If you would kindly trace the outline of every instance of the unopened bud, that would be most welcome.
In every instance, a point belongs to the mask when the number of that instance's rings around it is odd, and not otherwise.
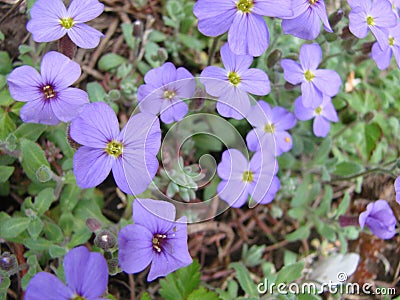
[[[325,33],[323,34],[327,42],[331,42],[336,41],[338,36],[334,33],[327,32],[323,32]]]
[[[362,53],[367,55],[371,53],[372,47],[375,42],[366,42],[362,44],[361,48]]]
[[[108,268],[110,276],[111,275],[115,275],[120,272],[118,259],[114,258],[107,260]]]
[[[363,117],[365,118],[363,118],[366,123],[368,123],[374,118],[375,114],[373,112],[369,112]]]
[[[329,23],[331,26],[331,28],[334,28],[342,19],[344,15],[344,13],[342,9],[338,9],[337,11],[332,13],[329,17]]]
[[[357,216],[353,216],[341,215],[338,219],[341,227],[354,226],[359,226],[359,221]]]
[[[102,226],[100,222],[97,220],[92,218],[88,218],[86,221],[86,225],[90,231],[95,232],[96,232],[100,230]]]
[[[268,68],[272,68],[277,62],[281,60],[282,56],[282,51],[279,49],[275,49],[275,50],[271,52],[267,59],[267,66]]]
[[[12,133],[8,135],[5,141],[6,142],[6,146],[7,150],[12,151],[16,150],[17,146],[17,141],[18,141],[16,136]]]
[[[297,86],[298,85],[294,85],[288,82],[285,82],[284,87],[285,89],[289,91],[294,90]]]
[[[136,20],[133,24],[133,34],[135,38],[140,38],[140,40],[143,36],[143,31],[144,29],[143,22],[139,20]]]
[[[342,30],[341,38],[344,40],[356,40],[356,38],[351,32],[349,28],[349,26],[345,26]]]
[[[15,255],[9,253],[9,252],[5,252],[1,255],[0,260],[0,269],[6,272],[9,276],[17,273],[18,271],[18,263],[16,258]]]
[[[111,102],[112,101],[116,101],[120,99],[121,95],[120,91],[115,89],[113,89],[109,91],[108,96]]]
[[[73,149],[77,149],[81,147],[81,145],[72,139],[71,135],[70,134],[70,125],[68,125],[67,130],[67,139],[69,144]]]
[[[64,35],[63,37],[58,40],[58,46],[59,52],[60,52],[71,59],[73,58],[77,49],[77,47],[74,42],[70,39],[68,35]]]
[[[112,248],[116,245],[117,241],[115,235],[109,231],[107,230],[103,230],[98,233],[97,234],[94,240],[94,244],[98,247],[104,250],[107,250]]]
[[[52,175],[52,171],[46,165],[42,165],[37,169],[36,173],[36,177],[38,181],[43,183],[47,182],[51,179]]]
[[[159,48],[157,52],[157,60],[161,62],[162,63],[164,63],[168,58],[168,54],[166,50],[166,49],[163,48]]]

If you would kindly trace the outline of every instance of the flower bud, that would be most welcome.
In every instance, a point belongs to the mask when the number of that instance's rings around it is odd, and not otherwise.
[[[274,49],[270,54],[267,59],[267,66],[268,68],[272,68],[277,62],[281,60],[282,56],[282,51],[279,49]]]
[[[0,260],[0,270],[5,271],[9,276],[17,273],[18,271],[18,263],[16,258],[15,255],[9,253],[9,252],[5,252],[1,255]]]
[[[143,22],[139,20],[136,20],[133,24],[133,37],[141,39],[143,37],[143,33],[144,29]]]
[[[100,222],[97,220],[92,218],[88,218],[86,221],[86,225],[89,229],[90,231],[95,232],[99,231],[100,230],[102,226]]]
[[[52,171],[46,165],[42,165],[37,169],[36,173],[36,177],[38,181],[43,183],[47,182],[51,179],[52,175]]]
[[[375,42],[367,42],[363,43],[361,47],[362,51],[362,53],[367,55],[371,53],[371,51],[372,47]]]
[[[344,13],[342,9],[338,9],[337,11],[332,13],[329,17],[329,22],[331,26],[331,28],[334,28],[342,19],[344,15]]]
[[[116,245],[117,241],[115,235],[109,231],[107,230],[103,230],[98,233],[97,234],[94,240],[94,244],[98,247],[104,250],[107,250],[112,248]]]
[[[67,130],[67,140],[69,144],[72,148],[77,150],[78,149],[82,146],[81,145],[73,140],[70,134],[70,125],[68,125]]]
[[[72,43],[72,41],[67,34],[58,40],[58,44],[59,52],[60,52],[71,59],[73,58],[77,49],[77,47],[73,41]]]
[[[118,259],[114,258],[107,260],[107,263],[110,276],[111,275],[115,275],[121,271],[119,267],[119,264]]]

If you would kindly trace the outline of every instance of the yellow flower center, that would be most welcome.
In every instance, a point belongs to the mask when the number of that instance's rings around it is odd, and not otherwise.
[[[56,94],[54,90],[51,85],[47,85],[43,87],[42,90],[46,98],[47,99],[48,99],[52,98],[56,96]]]
[[[172,90],[166,90],[165,92],[164,90],[163,97],[166,99],[171,100],[175,97],[176,93]]]
[[[232,85],[237,86],[241,81],[241,77],[235,72],[231,71],[230,73],[229,71],[228,78],[229,81]]]
[[[73,27],[75,23],[74,20],[70,17],[63,17],[65,18],[61,18],[60,21],[61,26],[65,28],[65,29],[69,29]]]
[[[252,182],[254,179],[254,173],[250,171],[245,171],[244,173],[243,171],[242,178],[243,182]]]
[[[290,141],[291,141],[289,137],[286,137],[285,140],[286,143],[290,143]]]
[[[309,0],[309,4],[312,5],[316,4],[318,1],[319,0]]]
[[[394,46],[395,42],[395,41],[394,37],[389,37],[389,44],[390,46]]]
[[[85,300],[87,299],[79,295],[74,295],[72,299],[71,297],[71,300]]]
[[[253,0],[239,0],[236,4],[237,9],[243,12],[244,13],[250,13],[254,5]]]
[[[105,150],[108,155],[113,156],[116,158],[117,158],[122,154],[123,150],[123,146],[121,142],[115,141],[110,141],[107,145],[105,149]]]
[[[305,79],[309,82],[312,81],[315,76],[310,70],[307,70],[304,74]]]
[[[367,16],[366,20],[368,25],[370,26],[374,26],[375,24],[374,18],[371,16]]]
[[[275,129],[275,128],[274,124],[270,123],[267,123],[264,128],[264,131],[267,133],[274,133]]]
[[[153,236],[152,243],[154,250],[160,253],[162,249],[161,247],[161,243],[165,240],[167,236],[163,234],[156,234]]]
[[[322,113],[322,107],[320,106],[316,108],[315,111],[316,114],[319,115]]]

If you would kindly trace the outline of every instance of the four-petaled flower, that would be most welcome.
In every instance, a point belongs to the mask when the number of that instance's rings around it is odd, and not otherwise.
[[[40,272],[31,279],[27,287],[24,299],[29,300],[91,300],[108,299],[103,297],[107,289],[108,281],[108,269],[106,260],[100,253],[90,252],[85,246],[80,246],[69,251],[66,255],[63,262],[65,277],[67,286],[57,277],[47,272]]]
[[[249,150],[256,151],[266,149],[270,147],[270,149],[275,149],[275,155],[279,156],[284,152],[289,151],[292,147],[292,139],[290,135],[287,131],[296,125],[296,119],[292,113],[281,107],[276,107],[272,108],[269,104],[264,101],[258,101],[256,105],[252,106],[248,114],[247,119],[252,126],[256,127],[247,134],[246,139]]]
[[[217,110],[219,114],[225,117],[231,117],[237,119],[243,119],[247,114],[250,108],[250,101],[248,93],[250,93],[261,96],[268,94],[270,91],[270,83],[267,74],[262,70],[254,68],[249,68],[253,60],[252,56],[244,55],[237,55],[232,52],[226,43],[220,50],[221,56],[225,69],[213,66],[206,67],[202,72],[200,76],[200,80],[205,86],[207,93],[215,97],[218,97]]]
[[[150,271],[147,278],[148,281],[152,281],[158,277],[165,276],[178,269],[186,266],[192,263],[192,259],[188,251],[187,238],[187,221],[185,216],[175,221],[176,210],[173,204],[164,201],[148,199],[135,199],[133,206],[133,218],[134,224],[129,225],[121,229],[118,236],[119,251],[118,253],[120,266],[125,273],[137,273],[143,270],[151,263]]]
[[[199,19],[198,26],[200,32],[207,36],[218,36],[228,31],[228,41],[232,51],[236,54],[243,55],[260,56],[268,48],[269,40],[269,33],[268,28],[262,16],[277,17],[290,17],[294,14],[291,9],[291,1],[286,0],[200,0],[196,2],[193,11],[195,16]]]
[[[32,33],[33,39],[37,42],[48,42],[60,39],[66,34],[78,46],[87,49],[94,48],[99,44],[100,38],[104,34],[84,23],[93,19],[100,15],[104,9],[104,5],[97,0],[72,0],[67,10],[62,0],[37,0],[30,12],[31,18],[27,25],[27,30]]]
[[[217,168],[218,176],[222,179],[217,188],[219,197],[226,202],[232,207],[241,207],[246,203],[249,196],[257,203],[261,203],[265,204],[271,202],[274,194],[279,188],[279,180],[274,179],[278,169],[277,163],[273,153],[260,151],[255,153],[249,162],[245,156],[238,149],[229,149],[223,152],[222,159]]]
[[[117,118],[113,110],[106,104],[102,102],[97,102],[85,106],[82,112],[71,124],[70,135],[73,140],[82,145],[75,153],[73,167],[78,186],[82,188],[90,188],[96,186],[105,180],[111,169],[117,185],[123,192],[131,194],[138,194],[144,191],[150,183],[155,175],[158,168],[158,161],[156,157],[160,147],[161,139],[161,132],[158,118],[151,114],[141,113],[134,115],[120,132]]]
[[[397,25],[397,17],[393,10],[392,4],[387,0],[375,0],[371,2],[371,0],[349,0],[348,2],[352,9],[349,15],[349,29],[357,38],[365,38],[370,29],[382,49],[384,47],[387,40],[387,29]]]
[[[81,71],[79,64],[71,60],[63,54],[52,51],[44,55],[41,62],[41,71],[40,75],[32,66],[21,66],[12,71],[7,80],[11,96],[18,101],[28,102],[22,108],[20,112],[21,119],[25,122],[38,123],[50,125],[57,125],[60,121],[69,122],[77,116],[83,105],[89,103],[88,94],[80,89],[68,87],[72,84],[79,78]]]
[[[366,226],[377,236],[382,239],[391,239],[396,233],[395,227],[396,223],[396,218],[393,213],[387,201],[383,200],[378,200],[375,202],[373,202],[367,205],[367,209],[359,215],[359,223],[362,229]]]
[[[374,43],[372,47],[371,56],[375,61],[379,69],[383,70],[389,67],[391,60],[393,54],[397,63],[400,69],[400,23],[396,26],[388,29],[386,33],[386,41],[383,46],[384,47],[379,46],[378,42]]]
[[[325,30],[329,32],[333,32],[328,19],[325,5],[324,0],[292,0],[292,8],[295,15],[290,18],[283,18],[282,23],[282,28],[285,34],[290,34],[297,37],[308,40],[312,40],[316,38],[320,33],[321,21],[322,20]]]
[[[342,82],[340,77],[335,71],[326,69],[317,69],[322,59],[322,52],[321,47],[315,43],[313,44],[303,44],[300,50],[300,64],[290,59],[284,59],[280,62],[284,70],[284,76],[285,80],[294,85],[301,84],[302,98],[304,106],[309,107],[316,107],[322,104],[324,94],[330,97],[335,96],[339,91]]]
[[[182,100],[186,98],[190,98],[194,95],[196,83],[192,74],[183,67],[176,69],[172,63],[168,62],[161,66],[162,67],[155,68],[146,73],[144,78],[145,84],[141,85],[138,90],[138,98],[139,106],[141,111],[156,114],[160,113],[160,117],[163,122],[168,124],[176,121],[180,121],[188,113],[188,105]]]
[[[323,101],[321,105],[316,107],[305,107],[301,98],[301,96],[296,99],[295,104],[295,114],[298,119],[302,121],[309,120],[314,118],[313,125],[313,130],[314,134],[318,137],[326,137],[330,130],[330,122],[338,122],[338,116],[336,111],[331,101],[331,98],[327,96],[324,96]]]

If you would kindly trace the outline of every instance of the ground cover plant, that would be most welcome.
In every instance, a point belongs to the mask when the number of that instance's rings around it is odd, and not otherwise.
[[[68,300],[115,299],[393,299],[400,294],[400,241],[398,221],[400,214],[400,71],[400,2],[396,0],[149,0],[0,0],[0,299],[64,299]]]

